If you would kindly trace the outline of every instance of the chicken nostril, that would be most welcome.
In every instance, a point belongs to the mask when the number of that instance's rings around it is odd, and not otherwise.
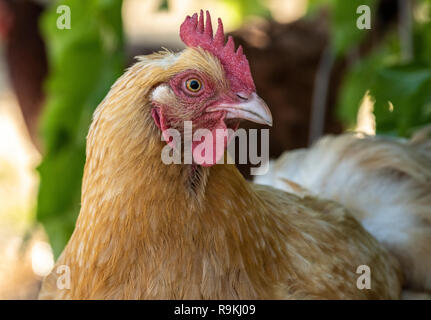
[[[240,100],[245,100],[245,101],[249,99],[247,96],[240,94],[236,94],[238,98],[242,99]]]

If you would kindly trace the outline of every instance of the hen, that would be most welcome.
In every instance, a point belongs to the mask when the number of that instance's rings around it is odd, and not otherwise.
[[[429,127],[421,131],[410,141],[374,136],[360,136],[356,134],[345,134],[337,136],[326,136],[309,149],[302,149],[284,153],[280,158],[270,164],[270,170],[266,175],[256,176],[255,183],[270,185],[303,196],[318,196],[336,201],[347,208],[379,242],[385,245],[400,261],[406,280],[405,286],[411,290],[426,290],[431,292],[431,155],[430,140],[426,135],[426,131],[431,131]]]
[[[160,157],[166,145],[162,140],[170,129],[177,129],[183,137],[184,121],[192,121],[194,129],[207,129],[209,133],[228,128],[236,129],[240,118],[271,125],[271,115],[266,105],[257,95],[247,61],[240,46],[236,52],[232,38],[225,43],[222,23],[219,18],[217,33],[213,36],[210,15],[206,12],[206,24],[202,12],[186,18],[180,29],[180,36],[188,47],[180,53],[162,52],[142,57],[114,85],[97,109],[87,139],[87,150],[82,189],[82,207],[72,236],[50,275],[44,280],[40,294],[42,299],[292,299],[315,298],[336,299],[399,298],[402,278],[398,263],[344,208],[335,203],[310,197],[305,199],[270,187],[254,185],[243,178],[234,165],[213,165],[220,156],[215,142],[213,158],[198,165],[193,153],[193,163],[164,165]],[[371,289],[358,287],[358,266],[367,265],[371,271]],[[180,146],[168,137],[167,142],[175,150],[181,150]],[[197,151],[202,145],[195,141],[191,147]],[[223,139],[223,152],[227,141]]]

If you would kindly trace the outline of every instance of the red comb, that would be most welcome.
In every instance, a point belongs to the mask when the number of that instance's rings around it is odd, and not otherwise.
[[[218,19],[218,27],[214,38],[210,14],[206,10],[206,21],[204,26],[204,20],[203,11],[201,9],[199,19],[196,12],[192,17],[187,16],[180,28],[180,37],[185,44],[190,47],[199,47],[210,52],[214,55],[218,57],[225,70],[227,77],[230,81],[231,86],[234,92],[240,93],[241,92],[249,94],[255,91],[255,86],[252,78],[248,61],[244,54],[240,45],[235,53],[235,45],[232,36],[229,36],[226,45],[224,39],[225,36],[221,19]]]

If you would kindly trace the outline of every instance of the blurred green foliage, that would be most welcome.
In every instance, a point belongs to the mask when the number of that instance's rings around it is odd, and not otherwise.
[[[169,1],[167,0],[160,0],[160,3],[158,9],[159,11],[168,10],[169,8]]]
[[[364,58],[356,61],[347,74],[342,85],[338,102],[338,114],[346,127],[353,127],[356,122],[358,108],[363,97],[368,90],[372,98],[375,102],[374,111],[377,133],[381,134],[408,137],[425,125],[431,123],[431,37],[430,0],[419,0],[411,3],[416,6],[412,8],[412,12],[419,12],[426,19],[422,20],[415,18],[418,14],[412,15],[412,27],[411,39],[413,46],[413,56],[408,61],[403,58],[399,29],[406,27],[398,25],[384,38],[383,42]],[[354,7],[360,4],[368,4],[371,9],[373,23],[377,12],[376,1],[369,1],[315,0],[319,5],[326,4],[331,8],[331,44],[335,55],[346,55],[355,50],[368,31],[356,28],[356,20],[351,17],[359,17]]]
[[[124,65],[124,46],[121,13],[122,0],[89,0],[83,1],[63,0],[52,3],[41,19],[41,29],[47,45],[50,68],[50,74],[46,84],[46,101],[41,121],[41,132],[44,154],[39,170],[41,180],[38,198],[37,219],[42,222],[48,234],[56,257],[61,253],[73,230],[80,206],[81,183],[85,158],[85,139],[91,120],[92,113],[108,91],[111,85],[122,72]],[[56,21],[61,15],[56,12],[57,6],[63,4],[68,5],[71,10],[71,29],[58,30]]]
[[[270,12],[264,0],[221,0],[224,4],[229,10],[231,17],[238,27],[243,23],[246,18],[251,16],[255,16],[267,18],[271,18]]]
[[[357,13],[357,9],[362,5],[366,5],[370,8],[371,13],[375,13],[378,0],[316,0],[310,0],[310,2],[308,10],[311,15],[322,8],[324,8],[330,12],[330,24],[331,42],[334,53],[339,56],[343,54],[351,48],[361,42],[368,30],[362,30],[357,28],[357,18],[361,15]]]

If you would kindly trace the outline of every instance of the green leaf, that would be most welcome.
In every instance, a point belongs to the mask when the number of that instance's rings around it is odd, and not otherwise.
[[[124,45],[121,16],[122,1],[114,0],[89,0],[83,1],[63,0],[51,5],[41,20],[41,29],[47,45],[50,74],[45,84],[46,98],[40,125],[44,151],[43,161],[38,168],[41,180],[38,197],[37,219],[45,226],[56,256],[60,254],[73,230],[76,218],[79,212],[82,174],[85,161],[85,140],[93,111],[104,97],[112,84],[122,72],[124,65]],[[71,29],[60,30],[56,26],[57,19],[60,15],[56,13],[56,7],[61,4],[69,5],[71,12]]]
[[[376,124],[377,132],[382,133],[388,133],[408,137],[412,134],[414,130],[426,124],[431,123],[431,116],[429,110],[431,102],[431,65],[414,62],[410,64],[393,66],[379,70],[376,76],[375,84],[371,89],[370,93],[376,100],[374,111],[377,120]],[[390,106],[389,101],[394,106]]]
[[[413,20],[413,31],[412,35],[413,45],[413,59],[408,63],[402,63],[399,34],[397,28],[383,40],[370,55],[359,60],[348,72],[341,87],[338,102],[338,114],[343,122],[348,127],[355,125],[357,112],[362,98],[366,91],[370,89],[370,94],[375,101],[374,110],[376,121],[377,134],[409,137],[419,128],[431,123],[431,23],[428,18],[423,21]]]

